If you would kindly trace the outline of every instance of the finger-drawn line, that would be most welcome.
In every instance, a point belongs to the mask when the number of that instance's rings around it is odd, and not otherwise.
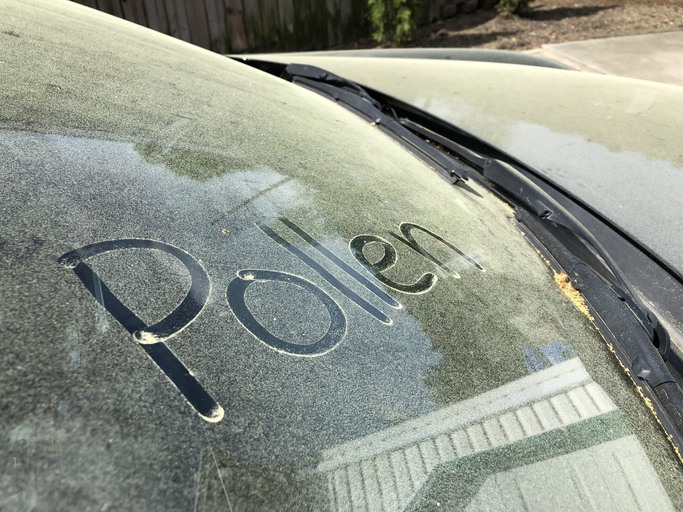
[[[260,341],[277,351],[290,355],[313,357],[322,355],[336,348],[342,341],[346,332],[347,324],[346,318],[341,308],[326,292],[313,283],[301,277],[291,274],[277,271],[265,270],[250,270],[244,269],[237,272],[237,277],[230,282],[226,291],[228,303],[233,313],[240,323]],[[330,324],[326,332],[321,339],[312,344],[304,345],[287,342],[269,332],[252,314],[245,303],[245,294],[248,287],[254,282],[278,281],[292,284],[312,293],[323,305],[327,309],[330,319]]]
[[[359,307],[383,324],[392,325],[393,321],[390,318],[357,294],[341,282],[322,266],[302,251],[284,239],[264,223],[256,223],[257,227],[278,244],[290,252],[315,271],[324,279],[329,283],[336,288]]]
[[[349,248],[353,256],[372,273],[375,278],[387,286],[404,293],[417,295],[425,293],[432,289],[438,279],[436,275],[430,272],[423,274],[414,284],[408,284],[396,283],[382,274],[382,271],[389,269],[396,263],[397,259],[396,251],[392,244],[379,236],[362,234],[355,237],[349,242]],[[364,247],[371,243],[379,243],[384,249],[384,254],[381,260],[375,263],[370,262],[366,257],[363,251]]]
[[[436,258],[419,244],[412,235],[411,231],[414,229],[421,231],[430,236],[455,252],[475,267],[478,271],[485,272],[485,268],[464,252],[442,237],[423,227],[413,223],[404,222],[400,224],[399,228],[405,239],[394,233],[390,233],[392,236],[437,265],[456,278],[460,278],[459,273],[451,268],[443,262]]]
[[[180,360],[162,341],[175,335],[196,318],[206,302],[210,289],[210,284],[207,273],[196,260],[186,252],[167,244],[150,240],[134,239],[125,239],[89,245],[64,254],[58,261],[67,268],[71,268],[94,298],[137,340],[139,345],[164,373],[202,418],[210,422],[218,422],[224,417],[224,410],[209,394]],[[157,323],[150,327],[125,305],[116,296],[91,268],[83,260],[110,251],[130,248],[144,248],[161,250],[173,255],[183,263],[190,273],[193,281],[190,290],[181,304],[169,315]]]
[[[293,231],[321,254],[341,268],[345,273],[364,286],[371,292],[390,306],[396,309],[402,309],[402,304],[388,295],[381,289],[363,276],[329,250],[309,234],[290,220],[284,217],[280,217],[279,220]]]
[[[228,217],[238,210],[255,200],[293,179],[292,177],[287,177],[283,179],[266,188],[244,201],[240,203],[210,223],[213,225]]]
[[[153,249],[165,252],[177,258],[187,269],[191,278],[191,287],[183,301],[178,305],[174,311],[158,322],[150,326],[142,326],[132,333],[139,343],[154,343],[165,340],[177,334],[189,325],[200,313],[207,301],[210,291],[210,281],[205,270],[197,260],[188,253],[171,245],[156,241],[144,239],[121,239],[92,244],[69,252],[60,257],[58,262],[66,267],[74,269],[85,260],[99,254],[124,249]]]

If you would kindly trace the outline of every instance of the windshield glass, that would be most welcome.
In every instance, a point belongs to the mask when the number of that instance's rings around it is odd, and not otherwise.
[[[662,431],[589,319],[558,287],[551,271],[512,221],[513,211],[475,183],[452,186],[374,127],[316,94],[200,49],[72,4],[16,1],[4,4],[0,123],[0,257],[0,365],[0,453],[5,464],[0,483],[2,505],[12,510],[117,509],[160,510],[369,510],[488,509],[498,504],[536,510],[618,503],[626,508],[666,510],[678,505],[683,490],[679,465]]]

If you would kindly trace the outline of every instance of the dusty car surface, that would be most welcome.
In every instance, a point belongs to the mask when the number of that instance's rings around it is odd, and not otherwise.
[[[673,218],[642,228],[636,196],[622,216],[611,202],[632,187],[612,188],[603,203],[601,197],[618,165],[604,151],[655,163],[642,169],[653,181],[672,145],[683,96],[679,89],[614,79],[605,81],[564,70],[498,63],[279,55],[236,61],[66,1],[4,0],[0,2],[0,260],[0,456],[0,506],[4,510],[547,510],[568,509],[669,510],[683,507],[683,485],[677,331],[683,316],[673,305],[678,279]],[[640,287],[633,269],[668,275],[657,287]],[[557,152],[569,136],[590,170]],[[617,120],[612,126],[576,99],[592,95],[604,114]],[[643,256],[651,267],[623,264],[625,255]],[[524,99],[506,92],[531,81]],[[627,127],[628,109],[640,110],[639,122]],[[671,169],[680,168],[680,150],[667,156]]]

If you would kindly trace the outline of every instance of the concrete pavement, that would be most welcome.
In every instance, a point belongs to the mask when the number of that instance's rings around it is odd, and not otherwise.
[[[542,45],[543,48],[524,52],[558,61],[582,71],[621,76],[665,83],[674,85],[683,86],[683,31],[669,32],[589,40],[574,42]]]

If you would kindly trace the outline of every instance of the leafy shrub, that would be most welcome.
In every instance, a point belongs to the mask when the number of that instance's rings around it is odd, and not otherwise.
[[[380,44],[392,41],[397,44],[405,41],[415,34],[417,27],[417,20],[420,14],[421,0],[368,0],[368,13],[367,17],[371,24],[373,38]]]
[[[533,10],[529,5],[533,0],[502,0],[494,7],[505,17],[509,17],[515,14],[522,16],[528,16],[532,14]]]

